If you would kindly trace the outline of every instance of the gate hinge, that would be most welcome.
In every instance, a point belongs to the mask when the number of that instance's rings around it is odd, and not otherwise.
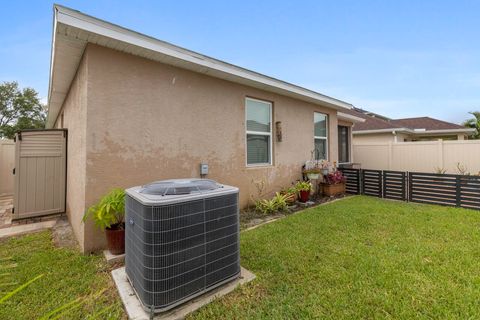
[[[13,172],[12,172],[14,176],[15,174],[16,169],[15,171],[15,169],[17,168],[13,168]]]
[[[15,212],[15,207],[12,207],[12,214],[16,213]]]

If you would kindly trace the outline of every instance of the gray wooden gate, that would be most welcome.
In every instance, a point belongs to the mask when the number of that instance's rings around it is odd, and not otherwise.
[[[15,167],[14,172],[15,176],[14,207],[13,219],[21,219],[65,212],[66,178],[66,151],[67,131],[62,129],[52,129],[50,130],[28,130],[19,132],[15,138]]]

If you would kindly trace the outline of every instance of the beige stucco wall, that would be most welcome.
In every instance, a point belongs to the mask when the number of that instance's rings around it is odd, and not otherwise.
[[[329,115],[329,156],[331,161],[337,161],[337,124],[336,111],[316,105],[166,65],[90,44],[87,49],[88,63],[88,93],[86,135],[86,142],[79,151],[86,154],[85,202],[88,207],[113,187],[128,187],[162,179],[189,177],[199,177],[199,163],[204,162],[211,166],[208,178],[240,187],[240,204],[246,207],[251,197],[257,197],[257,185],[262,181],[267,182],[267,196],[301,178],[301,165],[310,158],[313,147],[313,112],[322,112]],[[273,101],[273,122],[282,121],[283,141],[278,143],[273,133],[273,166],[249,168],[245,165],[245,97],[252,97]],[[104,246],[104,235],[88,224],[84,231],[83,246],[86,251],[98,249]],[[69,176],[82,175],[79,168]],[[78,204],[77,211],[84,211],[85,207]],[[64,114],[66,126],[70,126]]]
[[[351,127],[352,125],[352,123],[350,122],[346,122],[348,121],[338,119],[337,121],[338,125]]]
[[[67,153],[67,182],[66,205],[66,211],[78,242],[83,247],[85,240],[85,226],[82,221],[83,216],[86,208],[85,203],[86,171],[86,118],[87,112],[88,72],[87,68],[88,64],[88,56],[86,53],[81,62],[71,86],[69,92],[62,108],[63,118],[63,128],[68,128]],[[62,115],[59,115],[55,124],[55,128],[62,128]],[[87,221],[87,229],[92,228],[92,221]]]
[[[335,110],[166,65],[94,45],[88,45],[74,81],[55,126],[68,128],[67,195],[67,212],[78,240],[84,251],[93,251],[105,247],[104,234],[93,226],[91,220],[84,224],[81,220],[86,209],[112,188],[117,187],[123,188],[163,179],[189,177],[199,177],[199,165],[202,161],[210,165],[208,178],[240,187],[240,206],[249,205],[250,199],[259,197],[257,187],[263,182],[267,183],[263,196],[267,196],[301,178],[301,165],[310,158],[313,147],[313,112],[321,112],[329,115],[329,161],[337,161],[338,152],[337,119]],[[283,142],[277,142],[273,131],[273,165],[264,167],[245,167],[245,97],[252,97],[273,102],[273,122],[282,121]]]

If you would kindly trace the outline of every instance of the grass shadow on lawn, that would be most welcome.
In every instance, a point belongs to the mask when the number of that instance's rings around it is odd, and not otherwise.
[[[36,279],[0,304],[0,319],[39,319],[43,317],[50,319],[123,319],[123,311],[113,283],[110,278],[109,270],[102,256],[92,255],[84,255],[72,249],[58,248],[53,246],[50,231],[10,239],[0,242],[0,299],[10,292],[31,280]]]
[[[241,234],[242,265],[256,274],[258,278],[253,283],[237,289],[233,294],[212,303],[191,316],[192,319],[242,319],[257,318],[286,319],[326,318],[335,319],[395,318],[407,319],[414,318],[480,318],[480,246],[480,211],[388,201],[381,199],[359,196],[311,209],[250,231]]]

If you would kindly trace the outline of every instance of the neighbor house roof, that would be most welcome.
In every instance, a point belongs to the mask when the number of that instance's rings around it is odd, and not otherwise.
[[[391,122],[397,125],[414,129],[439,130],[463,129],[467,129],[465,127],[460,125],[440,120],[429,117],[417,117],[415,118],[392,119]]]
[[[51,59],[48,103],[49,111],[47,119],[47,127],[53,126],[62,106],[75,75],[87,43],[92,43],[174,66],[226,80],[325,106],[338,110],[346,110],[353,108],[351,104],[296,85],[230,64],[171,44],[136,32],[59,5],[54,5],[54,23]]]
[[[353,134],[362,134],[388,132],[403,132],[419,134],[431,134],[464,133],[473,133],[476,129],[467,128],[460,125],[428,117],[421,117],[397,119],[393,119],[357,108],[346,111],[342,111],[357,117],[365,119],[365,121],[360,123],[356,123],[353,129]]]

